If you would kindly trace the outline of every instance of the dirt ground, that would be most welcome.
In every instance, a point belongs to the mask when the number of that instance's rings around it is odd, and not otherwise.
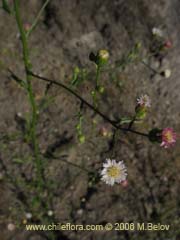
[[[75,224],[101,224],[121,222],[147,222],[167,224],[171,226],[170,231],[74,231],[56,232],[56,239],[65,240],[166,240],[180,240],[179,226],[180,206],[180,162],[179,141],[174,148],[166,150],[141,136],[121,133],[112,151],[110,147],[111,137],[105,139],[98,133],[101,127],[108,127],[110,132],[113,128],[85,106],[83,110],[84,114],[83,128],[86,138],[84,145],[78,142],[76,131],[77,116],[80,106],[80,102],[62,89],[53,86],[49,89],[48,96],[50,103],[40,111],[37,132],[42,154],[46,155],[45,166],[46,177],[51,183],[51,193],[52,197],[51,206],[56,222],[69,222]],[[173,46],[163,60],[161,66],[155,58],[149,64],[158,71],[171,68],[172,74],[169,79],[156,74],[152,77],[152,71],[140,63],[130,64],[123,73],[118,73],[119,88],[110,78],[108,74],[103,74],[101,81],[106,89],[99,106],[102,112],[112,119],[117,119],[123,116],[133,116],[136,98],[139,94],[146,93],[152,98],[152,107],[145,122],[141,125],[137,125],[136,129],[147,132],[154,127],[173,127],[178,133],[180,129],[180,82],[179,78],[180,72],[180,0],[174,0],[71,0],[51,0],[44,13],[40,22],[30,38],[31,57],[34,72],[67,84],[70,83],[73,68],[77,66],[93,70],[93,65],[88,58],[90,52],[100,49],[107,49],[110,53],[110,62],[112,63],[119,59],[131,49],[136,42],[141,42],[143,56],[147,56],[152,40],[152,27],[161,27],[168,38],[173,42]],[[0,80],[0,159],[5,166],[0,166],[0,240],[30,240],[47,239],[44,232],[27,232],[22,226],[12,231],[7,230],[8,223],[13,223],[21,225],[26,212],[32,211],[28,208],[24,209],[19,202],[26,202],[34,193],[24,185],[24,181],[30,182],[34,177],[33,165],[31,160],[31,150],[23,140],[24,122],[30,110],[26,94],[9,76],[7,68],[23,77],[23,68],[21,56],[21,46],[15,19],[0,9]],[[84,167],[90,171],[99,171],[105,159],[113,156],[118,160],[124,160],[128,170],[128,187],[117,186],[110,187],[99,181],[93,183],[90,175],[80,169],[60,160],[65,160]],[[24,23],[31,23],[44,1],[21,0],[21,7]],[[94,83],[94,77],[90,78],[76,89],[86,100],[91,101],[90,91]],[[35,78],[33,81],[37,102],[40,103],[46,87],[44,83]],[[5,176],[6,170],[20,188],[20,192]],[[33,219],[34,224],[40,213],[37,205],[37,215]],[[50,158],[49,151],[56,155],[56,159]],[[48,196],[45,191],[44,200]],[[94,120],[97,124],[93,125]]]

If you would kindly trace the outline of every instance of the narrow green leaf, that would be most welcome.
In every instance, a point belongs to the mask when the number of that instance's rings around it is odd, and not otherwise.
[[[124,117],[120,119],[120,124],[124,124],[129,123],[132,121],[132,118]]]

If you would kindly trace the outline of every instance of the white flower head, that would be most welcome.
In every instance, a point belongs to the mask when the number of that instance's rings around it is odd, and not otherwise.
[[[164,35],[162,30],[158,28],[154,27],[152,30],[152,33],[154,36],[163,37],[163,35]]]
[[[137,104],[141,106],[150,107],[151,107],[151,101],[150,97],[146,94],[145,95],[141,95],[138,99],[137,97]]]
[[[112,159],[106,159],[106,161],[103,165],[103,168],[100,174],[101,176],[101,180],[105,182],[107,184],[112,186],[116,183],[120,183],[126,180],[127,176],[127,170],[123,162],[123,161],[116,162],[116,160]]]

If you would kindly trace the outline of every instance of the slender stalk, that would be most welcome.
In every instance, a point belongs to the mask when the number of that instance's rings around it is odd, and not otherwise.
[[[51,156],[54,160],[55,159],[59,160],[67,164],[77,168],[88,173],[92,173],[93,172],[87,169],[82,166],[79,165],[72,162],[70,162],[60,157],[58,157],[53,155]]]
[[[35,160],[36,164],[37,172],[39,186],[41,186],[43,182],[42,179],[42,167],[41,160],[39,156],[39,149],[37,140],[36,135],[37,114],[37,108],[33,91],[31,81],[32,76],[28,73],[31,69],[31,61],[30,63],[28,44],[26,34],[23,25],[19,9],[19,0],[14,0],[14,7],[16,20],[20,34],[21,41],[23,49],[23,59],[25,70],[26,76],[27,92],[29,97],[29,101],[31,106],[32,112],[32,117],[30,121],[30,126],[29,133],[32,143],[34,151]]]
[[[54,80],[49,79],[38,75],[32,72],[29,73],[34,77],[46,82],[51,83],[60,87],[64,89],[73,95],[92,110],[100,116],[106,121],[111,124],[111,125],[117,129],[118,129],[124,132],[129,132],[143,136],[147,137],[150,135],[148,134],[139,132],[131,129],[125,128],[123,128],[117,125],[113,120],[109,119],[106,115],[99,111],[99,110],[84,99],[71,89],[65,85],[61,83]]]
[[[136,120],[136,115],[135,115],[132,120],[129,124],[128,129],[131,129],[133,125]]]
[[[96,72],[95,82],[96,84],[95,88],[93,92],[93,104],[96,109],[98,107],[97,98],[97,94],[99,86],[100,71],[100,67],[101,66],[97,65]]]
[[[97,66],[96,77],[96,89],[98,89],[99,85],[100,69],[101,69],[99,65]]]
[[[156,74],[160,75],[160,73],[156,70],[153,68],[143,60],[139,62],[141,63],[145,66],[150,70],[154,72]]]
[[[26,37],[30,37],[29,36],[34,29],[35,29],[42,14],[44,10],[48,4],[50,0],[46,0],[40,10],[37,16],[31,26],[29,30],[26,34]]]

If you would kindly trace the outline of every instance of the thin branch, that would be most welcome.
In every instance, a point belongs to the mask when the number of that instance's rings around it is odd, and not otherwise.
[[[50,157],[54,159],[59,160],[74,167],[86,172],[90,174],[93,172],[91,171],[90,171],[82,166],[79,165],[72,162],[70,162],[66,160],[60,156],[61,157],[55,156],[52,154]]]
[[[129,124],[128,129],[131,129],[133,125],[136,120],[136,115],[135,115],[132,120]]]
[[[156,70],[153,68],[143,60],[139,62],[141,63],[145,66],[156,74],[160,75],[160,73]]]
[[[106,121],[110,123],[115,128],[125,132],[129,132],[143,136],[147,137],[150,135],[148,134],[139,132],[131,129],[125,128],[123,128],[117,125],[113,120],[109,119],[106,115],[101,112],[96,108],[84,99],[74,91],[67,86],[61,83],[51,79],[49,79],[45,77],[40,76],[32,72],[29,72],[29,74],[30,74],[34,77],[46,82],[48,82],[58,86],[64,89],[73,95],[87,106],[92,110],[99,115]]]
[[[40,18],[42,14],[42,13],[48,4],[50,0],[46,0],[39,12],[37,16],[31,26],[29,30],[26,35],[28,38],[29,36],[33,30],[34,30],[37,25]]]

